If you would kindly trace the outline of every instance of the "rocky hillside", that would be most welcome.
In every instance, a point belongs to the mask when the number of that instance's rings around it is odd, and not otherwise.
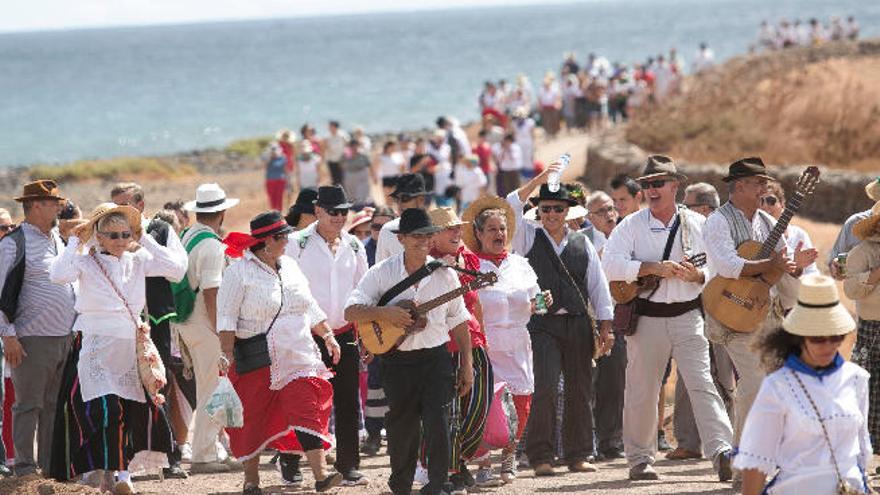
[[[705,73],[686,79],[680,94],[634,118],[626,131],[626,139],[650,152],[661,152],[691,162],[728,163],[737,157],[760,154],[768,163],[779,164],[821,163],[836,168],[875,173],[880,166],[880,40],[869,40],[856,43],[838,42],[815,48],[794,49],[767,54],[738,57]]]

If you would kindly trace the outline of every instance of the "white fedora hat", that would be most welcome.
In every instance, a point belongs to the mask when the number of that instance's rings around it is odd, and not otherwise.
[[[783,327],[788,333],[808,337],[818,337],[850,334],[856,327],[856,323],[847,309],[842,306],[840,302],[836,285],[833,279],[824,275],[815,274],[802,277],[796,307],[784,318]]]
[[[217,183],[208,183],[198,186],[196,193],[196,199],[188,202],[184,204],[183,209],[187,211],[198,213],[209,213],[222,211],[231,208],[239,203],[239,199],[235,198],[227,198],[224,190]]]

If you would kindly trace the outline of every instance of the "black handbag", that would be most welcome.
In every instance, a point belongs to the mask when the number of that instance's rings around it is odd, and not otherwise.
[[[283,307],[284,302],[283,291],[283,284],[281,280],[280,270],[278,274],[281,291],[281,303],[266,332],[244,339],[236,338],[234,343],[233,354],[236,373],[240,375],[270,366],[271,362],[268,346],[267,336],[272,329]]]

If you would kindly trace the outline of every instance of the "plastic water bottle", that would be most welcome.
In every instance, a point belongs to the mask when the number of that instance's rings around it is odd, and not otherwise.
[[[560,187],[560,181],[561,175],[565,169],[569,164],[572,156],[568,153],[566,153],[557,158],[560,165],[560,168],[558,172],[550,172],[548,179],[548,183],[547,181],[549,191],[553,192],[557,192]]]

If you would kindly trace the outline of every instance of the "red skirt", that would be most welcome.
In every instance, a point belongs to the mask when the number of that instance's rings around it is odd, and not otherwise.
[[[329,449],[335,444],[329,433],[329,419],[331,411],[333,394],[332,386],[326,379],[315,377],[306,377],[293,380],[281,390],[269,390],[271,370],[267,367],[241,375],[235,374],[234,367],[229,370],[229,378],[242,402],[244,422],[242,428],[227,428],[233,455],[241,460],[247,460],[261,453],[264,449],[271,448],[283,453],[303,454],[303,450],[293,431],[297,430],[314,435],[323,440],[323,449]]]

